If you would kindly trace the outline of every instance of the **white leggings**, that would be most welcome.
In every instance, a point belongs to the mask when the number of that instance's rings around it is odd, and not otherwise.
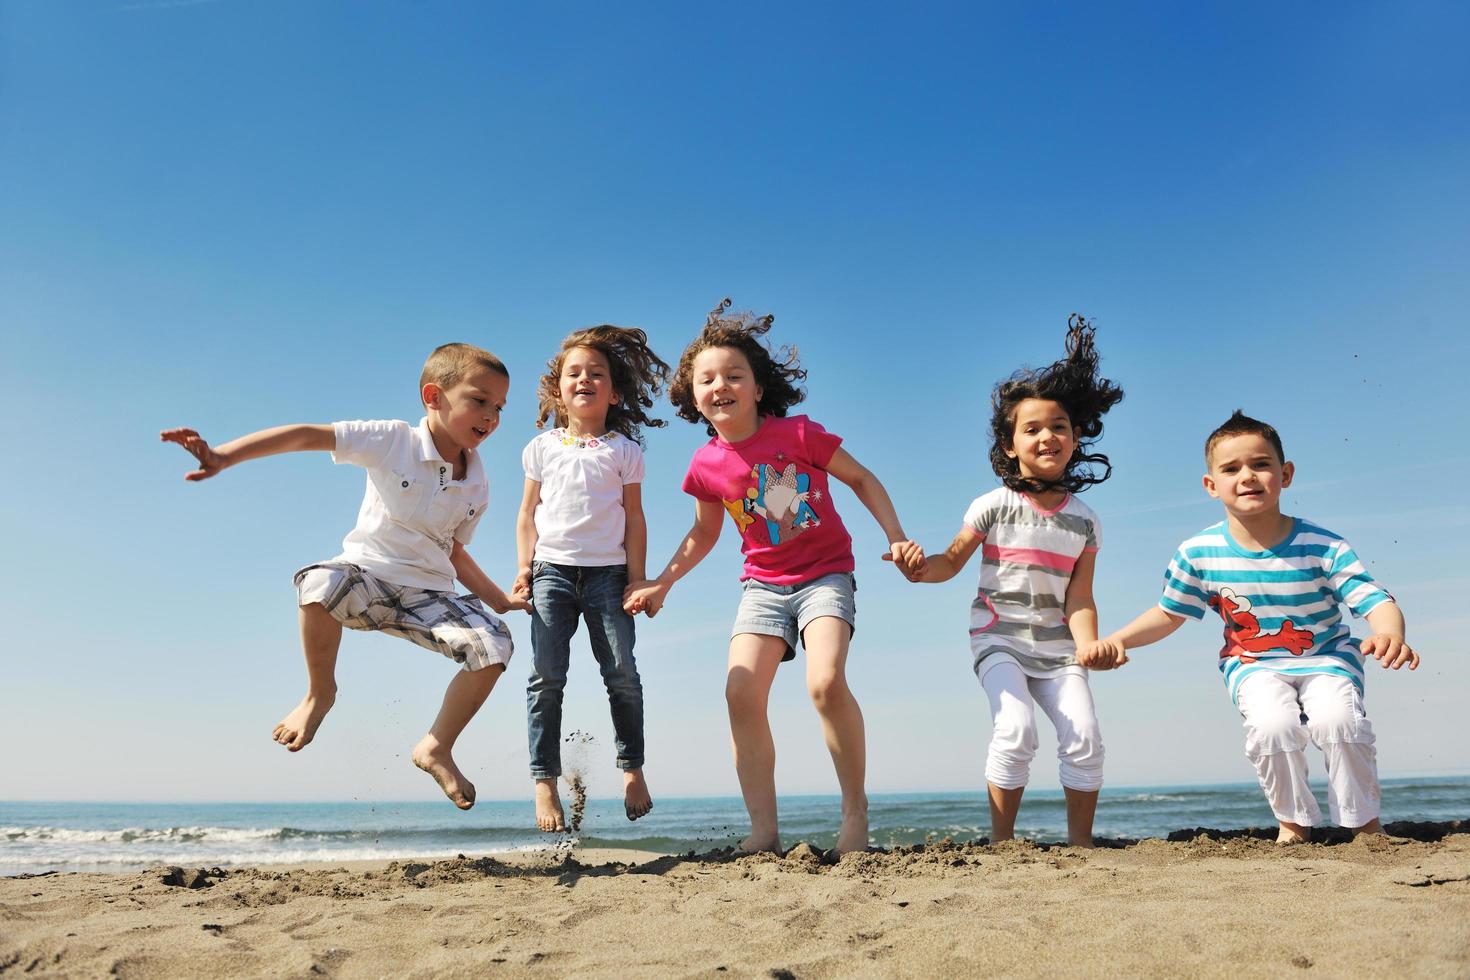
[[[1380,803],[1373,730],[1365,714],[1361,694],[1349,678],[1325,673],[1289,674],[1261,669],[1242,680],[1236,699],[1246,731],[1246,754],[1255,767],[1262,788],[1277,820],[1312,827],[1321,821],[1320,809],[1309,787],[1305,747],[1309,739],[1323,752],[1327,770],[1329,810],[1332,820],[1340,826],[1357,828],[1379,817]]]
[[[1027,785],[1030,764],[1038,747],[1035,707],[1038,703],[1052,722],[1057,734],[1060,780],[1064,787],[1081,791],[1098,791],[1102,785],[1104,752],[1093,700],[1085,674],[1069,673],[1050,678],[1029,678],[1015,662],[1008,659],[985,670],[980,679],[990,701],[993,725],[985,773],[988,781],[1001,789],[1013,789]]]

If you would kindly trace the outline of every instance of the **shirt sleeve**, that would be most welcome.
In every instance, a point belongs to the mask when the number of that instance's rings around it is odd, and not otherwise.
[[[1361,618],[1384,601],[1391,601],[1392,597],[1369,573],[1347,541],[1339,539],[1327,555],[1327,570],[1330,588],[1338,600],[1349,608],[1355,616]]]
[[[1166,612],[1196,620],[1202,620],[1209,608],[1209,594],[1206,582],[1181,547],[1176,553],[1164,572],[1164,584],[1159,606]]]
[[[478,525],[484,513],[488,508],[488,496],[487,499],[480,502],[472,507],[469,515],[455,529],[453,537],[463,545],[468,545],[471,541]]]
[[[541,454],[540,450],[541,438],[538,436],[530,441],[523,450],[522,457],[522,465],[527,479],[537,482],[543,482],[543,475]]]
[[[842,443],[842,439],[826,430],[819,424],[804,416],[798,423],[798,435],[804,453],[811,464],[821,469],[826,469],[836,451]]]
[[[645,463],[643,449],[633,440],[629,439],[624,441],[624,451],[621,468],[621,478],[624,486],[643,483],[645,473]]]
[[[719,496],[710,492],[702,480],[702,469],[698,452],[691,461],[682,483],[683,492],[703,501],[716,502],[720,500]]]
[[[966,510],[963,520],[963,524],[974,532],[983,540],[988,536],[994,521],[996,513],[996,507],[987,495],[975,499]]]
[[[355,465],[371,469],[382,465],[391,455],[398,440],[407,436],[409,432],[408,423],[396,420],[380,420],[376,421],[340,421],[333,424],[335,448],[332,454],[334,463]]]
[[[1102,537],[1100,520],[1095,513],[1089,516],[1087,523],[1087,533],[1083,551],[1097,552],[1100,548]]]

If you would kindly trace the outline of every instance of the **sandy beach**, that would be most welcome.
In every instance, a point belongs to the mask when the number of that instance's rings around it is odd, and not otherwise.
[[[0,974],[141,977],[271,976],[686,975],[776,977],[990,975],[1181,976],[1373,975],[1455,977],[1470,976],[1470,827],[1457,823],[1389,825],[1400,836],[1282,847],[1246,833],[1180,832],[1170,841],[1114,842],[1092,851],[1019,842],[996,845],[936,843],[845,857],[835,865],[804,843],[778,856],[664,855],[612,850],[316,868],[155,869],[131,874],[50,874],[0,880]]]

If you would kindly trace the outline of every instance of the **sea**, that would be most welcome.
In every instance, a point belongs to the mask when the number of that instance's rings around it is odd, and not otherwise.
[[[126,872],[167,865],[199,867],[479,856],[494,852],[564,851],[568,844],[591,848],[626,848],[667,853],[703,852],[736,843],[749,830],[740,798],[659,798],[653,811],[634,823],[624,817],[621,799],[590,799],[577,834],[548,836],[534,830],[531,800],[481,801],[464,813],[443,802],[104,803],[0,801],[0,876],[52,871]],[[1102,837],[1139,839],[1165,836],[1178,829],[1275,827],[1260,790],[1254,784],[1105,788],[1098,806],[1094,833]],[[870,843],[883,847],[947,839],[970,841],[989,835],[988,809],[983,793],[870,794]],[[1470,776],[1386,779],[1382,785],[1384,820],[1470,820]],[[779,803],[783,840],[788,846],[804,840],[822,849],[834,845],[839,814],[837,796],[781,796]],[[1018,836],[1042,842],[1065,839],[1065,805],[1061,790],[1028,790],[1016,828]],[[1326,814],[1325,789],[1317,787],[1319,801]]]

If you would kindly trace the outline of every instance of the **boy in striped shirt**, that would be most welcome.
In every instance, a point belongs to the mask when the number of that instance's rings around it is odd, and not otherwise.
[[[1323,751],[1328,775],[1328,800],[1333,821],[1356,832],[1382,833],[1373,731],[1363,709],[1364,662],[1371,656],[1385,668],[1418,667],[1420,657],[1404,642],[1405,621],[1394,599],[1371,577],[1343,537],[1280,511],[1280,495],[1295,475],[1275,428],[1236,411],[1206,442],[1205,489],[1225,506],[1226,519],[1183,542],[1169,565],[1159,604],[1101,643],[1127,649],[1154,643],[1173,633],[1187,618],[1200,620],[1213,611],[1224,623],[1224,643],[1218,664],[1227,687],[1245,722],[1246,750],[1280,827],[1279,842],[1305,841],[1322,816],[1308,785],[1304,748],[1309,739]],[[1374,633],[1364,641],[1354,641],[1339,612],[1340,603],[1367,620]]]

